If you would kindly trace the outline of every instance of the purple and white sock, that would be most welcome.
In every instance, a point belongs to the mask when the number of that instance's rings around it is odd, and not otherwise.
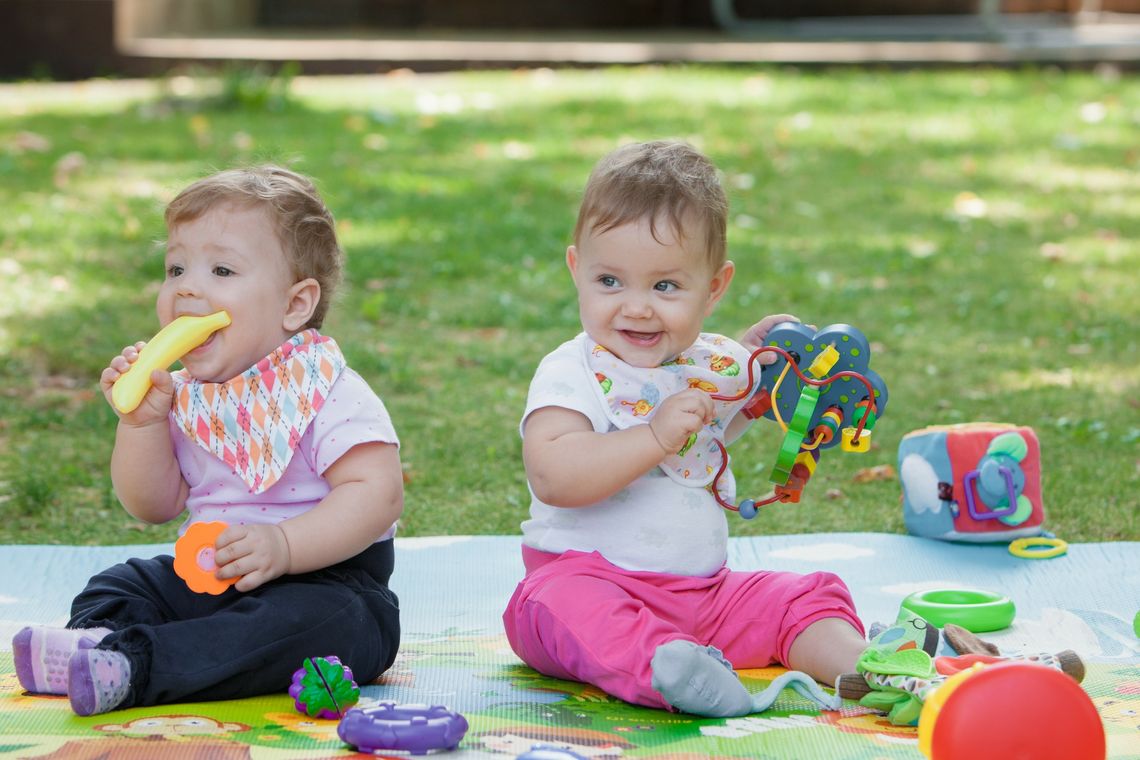
[[[82,649],[73,654],[69,663],[69,698],[72,709],[77,715],[86,716],[103,713],[116,709],[123,703],[130,689],[131,666],[126,656],[120,652],[100,649]]]
[[[64,695],[68,693],[68,664],[72,654],[82,648],[94,648],[111,630],[106,628],[74,629],[44,626],[28,626],[16,633],[12,640],[13,659],[19,682],[25,690],[32,693]]]

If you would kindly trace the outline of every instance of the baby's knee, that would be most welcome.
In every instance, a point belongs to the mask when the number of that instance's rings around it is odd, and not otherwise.
[[[825,609],[841,610],[854,613],[854,603],[849,589],[840,577],[830,572],[822,571],[802,575],[790,585],[787,602],[789,609],[802,608],[802,613],[806,614]]]

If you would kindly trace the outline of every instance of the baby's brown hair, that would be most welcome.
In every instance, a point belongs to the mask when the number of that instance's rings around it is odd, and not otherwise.
[[[193,221],[218,206],[229,203],[241,206],[265,208],[283,246],[296,282],[312,277],[320,284],[320,299],[306,327],[319,328],[323,323],[334,292],[342,277],[344,255],[337,239],[334,219],[310,178],[274,164],[222,171],[198,180],[180,192],[165,209],[165,221],[168,231],[180,224]]]
[[[587,182],[574,232],[574,242],[577,246],[583,236],[595,232],[602,232],[645,218],[649,219],[651,232],[657,240],[656,223],[663,217],[668,223],[679,242],[690,238],[685,229],[686,218],[696,221],[702,229],[704,239],[698,238],[713,269],[719,269],[726,259],[726,235],[728,203],[714,164],[690,144],[680,141],[652,141],[626,145],[603,157],[595,166]]]

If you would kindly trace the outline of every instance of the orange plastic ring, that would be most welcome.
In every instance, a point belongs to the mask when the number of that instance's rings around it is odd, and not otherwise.
[[[239,578],[219,579],[215,576],[214,550],[217,538],[228,526],[223,522],[202,522],[191,524],[184,534],[178,538],[175,544],[174,570],[179,577],[183,579],[193,592],[219,595],[236,582]]]

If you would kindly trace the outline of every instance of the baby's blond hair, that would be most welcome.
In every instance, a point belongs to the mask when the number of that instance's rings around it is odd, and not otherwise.
[[[680,141],[652,141],[626,145],[603,157],[595,166],[587,182],[574,231],[575,246],[588,234],[607,231],[628,223],[648,218],[652,235],[657,239],[656,225],[661,218],[668,222],[676,238],[684,244],[695,230],[686,230],[686,221],[695,222],[704,236],[697,239],[713,269],[719,269],[726,259],[726,234],[728,203],[714,164],[690,144]]]
[[[193,221],[215,208],[226,203],[265,209],[284,249],[295,281],[313,278],[320,284],[320,299],[306,327],[321,328],[335,290],[342,277],[344,255],[337,239],[334,219],[309,178],[274,164],[222,171],[198,180],[179,193],[166,208],[165,221],[168,231],[180,224]]]

